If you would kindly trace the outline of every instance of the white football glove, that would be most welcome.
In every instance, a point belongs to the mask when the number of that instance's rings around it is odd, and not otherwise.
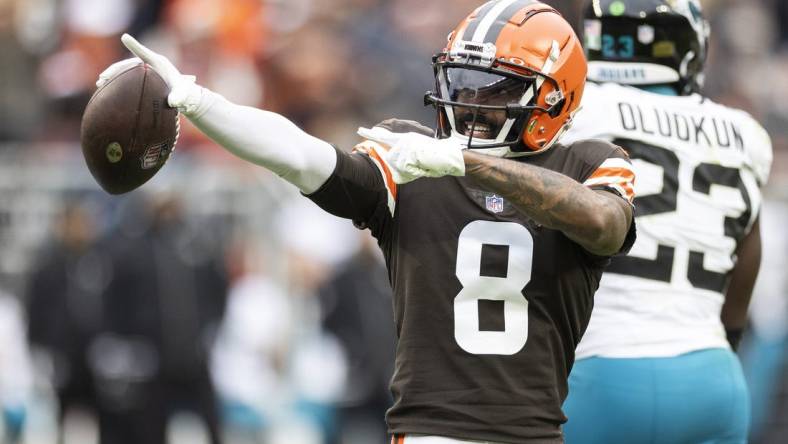
[[[389,147],[387,146],[372,140],[365,140],[354,147],[354,151],[366,153],[374,158],[376,157],[388,166],[388,169],[395,183],[400,184],[408,183],[421,177],[425,177],[425,173],[421,171],[416,175],[407,173],[396,169],[393,164],[386,160]],[[374,151],[375,155],[372,154]]]
[[[359,128],[357,134],[384,147],[384,152],[378,152],[379,156],[388,164],[395,182],[399,184],[406,183],[421,177],[465,176],[465,164],[462,153],[463,145],[454,139],[438,139],[413,132],[401,133],[395,133],[380,127],[369,128]]]
[[[135,57],[127,59],[114,63],[107,68],[100,74],[98,79],[96,82],[96,87],[99,88],[103,87],[111,79],[123,72],[133,67],[143,63],[141,59]]]
[[[104,85],[112,78],[124,71],[143,62],[148,64],[154,71],[158,73],[171,89],[168,98],[168,104],[188,116],[197,111],[199,107],[202,94],[202,88],[195,84],[196,77],[181,74],[173,64],[165,57],[150,50],[128,34],[124,34],[121,39],[124,45],[137,57],[124,60],[114,63],[100,74],[96,84],[99,88]]]

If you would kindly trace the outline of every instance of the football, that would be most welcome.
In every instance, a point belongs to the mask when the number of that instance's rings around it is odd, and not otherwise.
[[[101,187],[110,194],[122,194],[138,188],[156,174],[169,158],[178,138],[178,111],[167,104],[168,86],[161,77],[148,66],[141,63],[117,74],[93,94],[83,114],[81,126],[81,142],[83,154],[89,170]]]

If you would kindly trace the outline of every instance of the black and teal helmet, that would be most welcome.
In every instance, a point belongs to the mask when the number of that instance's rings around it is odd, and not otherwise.
[[[585,53],[589,62],[588,80],[644,86],[651,85],[670,85],[675,87],[679,93],[684,95],[699,91],[703,84],[703,71],[707,54],[709,30],[708,22],[704,19],[699,0],[590,0],[585,8],[583,28]]]

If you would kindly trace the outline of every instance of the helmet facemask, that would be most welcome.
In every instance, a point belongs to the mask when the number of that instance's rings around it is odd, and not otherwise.
[[[514,129],[516,120],[523,120],[524,110],[513,110],[511,106],[531,103],[535,93],[533,88],[535,82],[533,77],[508,76],[472,69],[456,67],[446,67],[439,73],[437,81],[441,97],[447,98],[448,102],[443,105],[452,134],[466,139],[469,146],[474,147],[474,141],[479,148],[502,144],[507,146],[518,142],[519,134]]]
[[[519,151],[532,151],[525,148],[523,138],[526,123],[535,111],[555,115],[564,104],[563,96],[555,80],[541,72],[500,59],[490,60],[468,57],[466,50],[461,60],[455,61],[450,54],[442,53],[435,57],[434,64],[437,93],[428,92],[425,96],[425,105],[434,105],[438,110],[439,137],[452,137],[460,139],[463,145],[473,149],[480,149],[492,154],[505,154],[512,150]],[[537,105],[541,88],[545,82],[550,82],[552,91],[547,98],[547,107]]]

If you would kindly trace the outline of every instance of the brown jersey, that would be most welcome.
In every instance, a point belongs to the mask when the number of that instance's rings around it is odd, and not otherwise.
[[[339,151],[335,174],[310,199],[332,214],[352,219],[357,226],[371,230],[384,254],[393,291],[397,335],[395,371],[391,386],[395,402],[386,417],[392,434],[422,434],[507,443],[550,442],[561,438],[560,426],[566,419],[560,407],[567,394],[567,378],[574,360],[574,351],[588,323],[598,282],[609,258],[594,256],[560,232],[539,226],[501,197],[479,188],[468,178],[449,177],[417,180],[399,187],[386,178],[385,170],[377,160],[360,153],[350,154]],[[606,141],[579,141],[570,146],[556,145],[545,152],[515,160],[562,173],[582,183],[592,179],[592,186],[630,197],[631,184],[600,179],[611,176],[610,159],[615,163],[628,162],[625,152]],[[634,240],[633,226],[621,251],[627,250]],[[424,131],[423,127],[405,126],[404,130]],[[395,129],[403,131],[401,120]]]

